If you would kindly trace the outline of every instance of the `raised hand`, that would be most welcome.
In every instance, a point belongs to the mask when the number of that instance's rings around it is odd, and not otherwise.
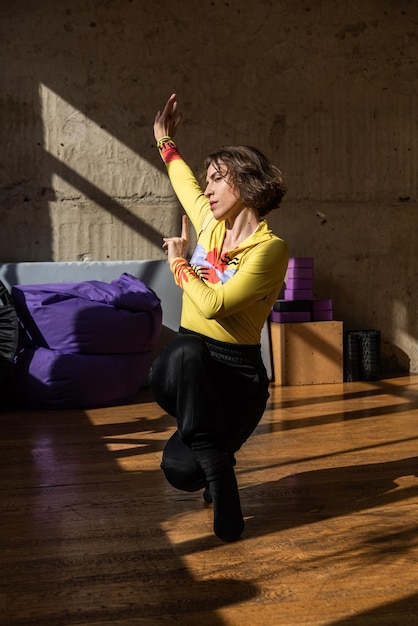
[[[186,258],[188,250],[189,242],[189,227],[188,218],[185,214],[182,217],[182,229],[180,237],[163,238],[163,244],[162,246],[165,250],[167,255],[168,261],[172,260],[179,257]]]
[[[182,116],[178,108],[178,103],[176,94],[172,94],[169,98],[162,112],[158,111],[155,117],[154,124],[154,134],[156,141],[163,137],[167,136],[173,138],[175,135],[181,120]]]

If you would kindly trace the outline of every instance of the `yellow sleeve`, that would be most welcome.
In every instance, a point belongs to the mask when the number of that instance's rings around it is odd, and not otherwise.
[[[190,298],[206,319],[220,319],[233,315],[259,301],[270,297],[276,293],[278,282],[280,285],[287,268],[288,256],[287,244],[279,238],[272,238],[253,247],[246,252],[239,269],[234,276],[223,284],[216,287],[210,286],[199,279],[185,259],[179,258],[172,260],[170,266],[175,278],[176,282]]]
[[[172,187],[178,199],[191,221],[197,233],[199,233],[206,216],[210,211],[209,199],[204,194],[193,172],[181,156],[174,141],[168,137],[164,137],[157,142],[160,154],[166,166]]]

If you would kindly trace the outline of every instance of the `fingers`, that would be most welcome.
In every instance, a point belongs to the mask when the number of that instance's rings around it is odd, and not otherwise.
[[[159,110],[156,115],[154,121],[154,134],[157,141],[163,136],[167,136],[174,138],[182,118],[182,116],[178,109],[178,103],[176,94],[172,94],[167,101],[162,112]]]
[[[187,215],[182,215],[182,226],[181,233],[180,237],[163,237],[163,241],[162,246],[168,258],[181,257],[186,258],[189,242],[189,221]]]
[[[183,215],[182,218],[182,223],[181,238],[184,242],[188,242],[189,240],[189,223],[187,215]]]
[[[167,120],[171,119],[174,115],[176,111],[178,105],[176,97],[176,94],[172,94],[168,99],[162,113],[161,117]]]
[[[169,99],[168,99],[161,117],[165,122],[167,126],[170,130],[170,133],[174,135],[177,128],[179,124],[181,119],[181,115],[178,110],[178,103],[176,94],[172,94]]]
[[[176,109],[178,105],[177,98],[176,94],[174,93],[168,98],[165,109],[170,108],[174,110]]]
[[[162,247],[167,252],[170,246],[176,246],[178,247],[182,245],[182,239],[178,237],[169,237],[167,238],[163,238],[163,242]]]

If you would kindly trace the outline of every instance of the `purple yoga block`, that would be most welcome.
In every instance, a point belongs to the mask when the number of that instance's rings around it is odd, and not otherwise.
[[[312,306],[314,312],[321,311],[327,311],[331,310],[332,311],[333,306],[332,299],[317,299],[313,301]]]
[[[286,275],[286,279],[313,279],[313,268],[309,268],[301,267],[302,268],[295,267],[291,267],[293,268],[288,268]]]
[[[307,322],[311,321],[311,314],[308,312],[280,312],[272,311],[270,315],[270,321],[278,323],[288,323]]]
[[[319,311],[314,311],[312,314],[312,321],[332,321],[333,319],[333,311],[331,310],[317,310]]]
[[[286,289],[291,290],[313,290],[313,280],[311,279],[294,278],[294,279],[290,278],[286,278],[285,285],[286,283]]]
[[[288,289],[286,288],[284,292],[284,299],[287,300],[308,300],[313,299],[313,289],[295,290]]]
[[[288,263],[288,268],[313,268],[313,257],[290,257]]]

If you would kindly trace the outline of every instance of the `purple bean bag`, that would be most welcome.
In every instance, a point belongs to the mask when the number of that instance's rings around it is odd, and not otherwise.
[[[62,409],[75,408],[90,408],[122,404],[131,400],[143,383],[148,371],[151,356],[149,351],[141,354],[99,355],[70,353],[62,353],[40,347],[23,349],[15,359],[14,374],[18,396],[17,400],[20,405],[27,408]]]
[[[88,281],[76,283],[66,283],[30,285],[17,285],[12,288],[12,294],[19,320],[30,339],[35,345],[66,353],[119,354],[144,352],[153,348],[161,331],[162,314],[159,297],[140,280],[128,274],[123,274],[110,284],[98,281]]]
[[[14,363],[14,379],[19,402],[28,407],[45,408],[59,408],[90,407],[119,404],[131,399],[144,382],[150,362],[152,350],[156,344],[162,327],[162,313],[160,301],[156,294],[137,278],[125,273],[110,283],[97,281],[17,286],[12,287],[12,294],[21,329],[20,347]]]

